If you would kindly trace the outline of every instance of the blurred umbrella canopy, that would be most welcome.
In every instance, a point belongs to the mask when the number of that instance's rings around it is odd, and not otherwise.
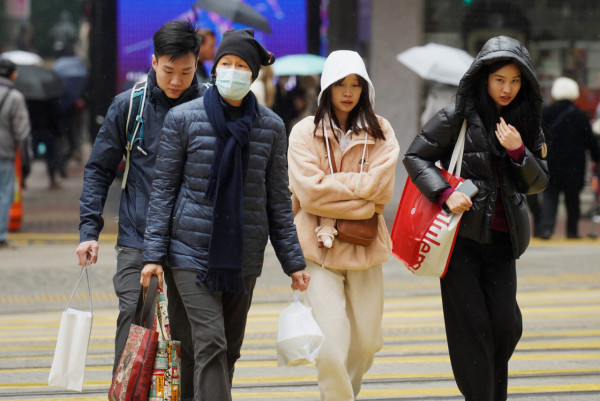
[[[473,59],[467,52],[461,49],[435,43],[428,43],[428,45],[412,47],[404,51],[397,55],[397,60],[415,72],[420,76],[425,79],[458,86],[461,79],[472,63]]]
[[[250,6],[237,0],[199,0],[194,3],[194,7],[217,13],[233,22],[249,26],[271,34],[270,24],[267,19]]]
[[[51,70],[35,65],[20,65],[17,67],[18,75],[14,83],[16,88],[22,93],[27,100],[47,100],[60,97],[63,93],[63,87],[59,77]]]
[[[12,50],[0,54],[0,59],[7,59],[18,65],[39,65],[43,64],[43,59],[38,54],[21,50]]]
[[[326,58],[318,55],[310,54],[295,54],[293,55],[289,55],[277,58],[273,66],[274,74],[279,76],[298,75],[309,75],[320,74],[322,73]]]

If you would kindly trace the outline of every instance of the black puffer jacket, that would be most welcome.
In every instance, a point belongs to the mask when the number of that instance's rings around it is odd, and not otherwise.
[[[165,116],[173,106],[201,96],[204,89],[199,87],[195,78],[190,86],[175,103],[166,97],[156,82],[156,74],[152,68],[148,76],[148,87],[146,93],[146,101],[143,112],[144,132],[142,147],[146,154],[134,149],[130,155],[130,164],[126,187],[121,194],[119,213],[119,229],[117,243],[120,246],[142,249],[151,184],[159,138]],[[84,180],[80,202],[80,241],[97,240],[104,223],[102,216],[104,206],[109,189],[116,175],[118,166],[126,153],[126,122],[130,103],[131,89],[116,96],[113,100],[95,140],[92,151],[84,170]]]
[[[202,98],[175,108],[166,117],[157,158],[155,176],[150,203],[143,255],[144,261],[157,262],[179,268],[206,270],[214,206],[213,202],[205,199],[205,193],[209,182],[217,136],[208,118]],[[264,251],[269,237],[286,275],[306,268],[293,219],[291,196],[288,186],[287,162],[286,155],[287,141],[285,128],[281,119],[270,110],[258,103],[249,142],[249,159],[243,191],[244,222],[243,263],[243,274],[248,277],[260,277],[264,258]]]
[[[473,101],[465,96],[467,86],[482,66],[498,61],[509,59],[519,66],[523,80],[528,80],[536,103],[535,120],[541,122],[541,97],[538,83],[533,72],[528,52],[518,41],[507,37],[499,37],[488,42],[461,81],[457,94],[456,105],[450,105],[443,109],[426,124],[407,150],[403,163],[416,186],[433,202],[437,202],[439,195],[450,186],[435,166],[435,162],[441,160],[443,167],[448,168],[449,160],[463,121],[467,118],[467,126],[461,176],[472,180],[480,191],[472,198],[473,207],[463,215],[458,236],[482,243],[491,243],[491,226],[497,199],[501,195],[508,221],[514,257],[518,258],[528,246],[530,237],[530,226],[525,196],[543,191],[548,183],[547,165],[543,158],[545,151],[544,137],[541,129],[533,133],[535,137],[528,141],[533,146],[526,147],[524,159],[520,165],[503,151],[494,157],[492,132],[487,132],[481,119],[475,110]],[[497,184],[498,178],[500,186],[500,193]]]

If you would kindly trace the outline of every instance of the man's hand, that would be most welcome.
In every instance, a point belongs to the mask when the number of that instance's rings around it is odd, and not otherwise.
[[[157,264],[146,264],[142,270],[141,275],[140,284],[145,288],[149,287],[151,276],[156,275],[158,278],[158,287],[162,289],[163,287],[163,269],[161,265]]]
[[[94,264],[97,262],[99,245],[98,246],[98,241],[94,240],[86,241],[80,243],[76,249],[76,253],[78,258],[78,266],[85,266],[89,260],[90,264]]]
[[[310,279],[310,275],[303,270],[301,270],[291,274],[292,282],[291,287],[293,290],[297,290],[304,291],[308,288],[308,286]]]

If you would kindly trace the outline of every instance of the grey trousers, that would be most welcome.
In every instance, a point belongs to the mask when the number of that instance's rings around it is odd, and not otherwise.
[[[142,251],[134,248],[116,247],[117,259],[117,271],[113,278],[114,289],[119,301],[119,314],[117,320],[117,325],[115,341],[115,356],[113,368],[113,375],[117,368],[119,361],[127,340],[129,329],[133,319],[141,287],[140,282],[142,266]],[[191,338],[191,331],[189,321],[170,269],[166,268],[164,272],[164,278],[166,285],[167,300],[171,334],[172,338],[181,342],[181,401],[194,401],[194,386],[193,382],[194,360],[193,346]]]
[[[251,304],[256,278],[246,278],[247,293],[211,292],[208,286],[203,283],[197,283],[197,271],[176,268],[172,270],[175,283],[178,289],[190,322],[195,357],[194,378],[195,401],[231,401],[231,389],[235,363],[239,358],[245,330],[248,312]]]

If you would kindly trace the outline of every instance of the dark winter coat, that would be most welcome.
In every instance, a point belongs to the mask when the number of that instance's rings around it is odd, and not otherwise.
[[[166,116],[156,163],[155,177],[152,189],[143,256],[144,261],[167,264],[173,267],[206,271],[212,228],[214,204],[205,198],[206,191],[211,175],[217,135],[208,119],[202,98],[174,108]],[[243,274],[247,277],[259,277],[262,269],[265,248],[269,239],[284,270],[288,275],[305,268],[305,262],[296,231],[288,182],[286,153],[287,141],[285,128],[281,119],[269,109],[257,104],[249,140],[249,158],[243,189],[243,209],[244,221],[243,244]]]
[[[581,189],[584,183],[586,160],[585,151],[588,150],[592,159],[596,162],[600,161],[600,150],[591,128],[590,122],[586,114],[581,111],[571,100],[560,100],[543,109],[543,120],[548,126],[548,166],[550,174],[550,181],[560,186],[568,185]]]
[[[491,224],[494,217],[496,201],[500,195],[505,208],[514,257],[518,258],[528,246],[530,237],[529,219],[524,195],[543,191],[548,183],[547,163],[543,160],[544,137],[541,129],[533,133],[532,146],[526,147],[524,159],[520,165],[503,151],[499,152],[499,156],[494,156],[493,131],[487,132],[472,100],[466,97],[467,88],[482,66],[498,61],[509,59],[519,66],[523,80],[527,80],[537,107],[534,118],[541,123],[541,97],[538,83],[533,72],[528,52],[518,41],[507,37],[500,37],[487,43],[462,79],[457,92],[456,105],[450,105],[443,109],[426,124],[407,150],[403,163],[416,186],[433,202],[437,202],[439,195],[450,186],[435,166],[435,162],[439,160],[446,169],[449,164],[449,160],[463,121],[467,118],[467,127],[461,176],[472,180],[480,191],[472,198],[473,206],[463,215],[458,236],[486,244],[491,243]],[[496,179],[500,180],[500,192],[497,187]]]
[[[144,126],[144,137],[141,146],[146,154],[134,148],[130,154],[130,164],[126,187],[121,194],[119,213],[119,229],[117,243],[120,246],[142,249],[151,186],[160,134],[165,116],[173,106],[201,96],[202,92],[195,78],[190,86],[178,100],[174,102],[166,97],[157,84],[154,70],[150,70],[143,114]],[[131,89],[116,96],[113,100],[94,143],[91,154],[84,170],[84,180],[80,204],[80,241],[97,240],[104,224],[102,213],[109,189],[117,173],[117,167],[126,154],[126,122],[130,103]]]

